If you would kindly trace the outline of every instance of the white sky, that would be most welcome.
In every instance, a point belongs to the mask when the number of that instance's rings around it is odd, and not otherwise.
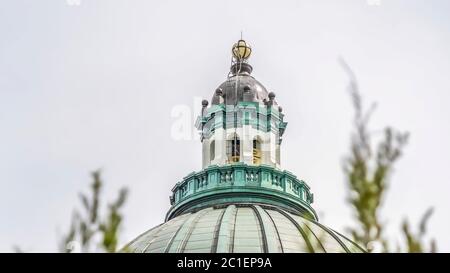
[[[407,216],[416,224],[423,212],[430,206],[436,207],[428,231],[437,239],[439,251],[450,251],[449,187],[450,137],[450,49],[450,1],[380,0],[380,6],[368,4],[366,0],[318,1],[147,1],[81,0],[80,5],[69,5],[73,0],[49,0],[45,1],[1,0],[0,5],[0,251],[11,251],[13,245],[19,245],[26,251],[56,251],[57,234],[67,230],[72,209],[79,204],[78,191],[86,191],[90,182],[89,172],[101,167],[108,187],[106,194],[110,200],[121,186],[128,186],[132,192],[126,207],[122,244],[163,221],[169,202],[170,188],[189,172],[201,169],[201,147],[198,141],[177,141],[171,138],[172,108],[182,103],[194,108],[194,97],[211,98],[214,91],[226,77],[230,61],[230,47],[239,38],[241,29],[254,50],[250,62],[254,68],[253,75],[271,91],[275,91],[289,123],[283,142],[282,164],[311,186],[322,223],[341,231],[353,224],[352,211],[346,203],[345,184],[341,168],[342,160],[348,149],[352,110],[346,87],[348,79],[336,60],[342,55],[355,72],[366,100],[379,102],[371,127],[377,129],[390,125],[411,132],[411,140],[396,168],[381,216],[389,226],[388,233],[394,241],[399,240],[400,221]]]

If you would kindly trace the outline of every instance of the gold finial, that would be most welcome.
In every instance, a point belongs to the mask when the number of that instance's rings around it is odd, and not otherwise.
[[[238,42],[233,45],[232,52],[234,58],[239,62],[247,60],[250,57],[252,50],[251,46],[244,40],[242,39],[241,38]]]

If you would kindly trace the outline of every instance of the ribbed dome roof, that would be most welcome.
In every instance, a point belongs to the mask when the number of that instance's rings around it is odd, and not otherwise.
[[[195,212],[183,214],[168,221],[144,233],[126,246],[123,251],[136,252],[149,252],[186,253],[191,252],[214,253],[239,253],[248,252],[257,253],[266,252],[270,253],[299,252],[364,252],[361,248],[337,232],[326,227],[313,220],[309,220],[280,208],[265,205],[253,204],[233,204],[206,208]]]

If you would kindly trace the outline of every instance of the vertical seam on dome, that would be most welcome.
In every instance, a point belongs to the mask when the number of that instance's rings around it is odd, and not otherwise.
[[[235,231],[237,216],[239,208],[240,207],[236,206],[234,218],[233,225],[232,235],[230,239],[230,243],[229,250],[230,248],[230,253],[234,253],[234,245],[235,235]]]
[[[164,253],[168,253],[168,252],[170,249],[172,245],[174,240],[181,229],[187,221],[189,218],[190,217],[186,217],[186,218],[183,222],[178,228],[176,232],[174,233],[166,247],[164,251]]]
[[[237,207],[235,204],[231,204],[226,207],[223,217],[221,221],[220,226],[218,233],[218,236],[216,248],[216,254],[217,252],[218,251],[228,253],[230,253],[231,249],[231,245],[233,238],[233,231],[234,223],[236,216]]]
[[[321,241],[310,227],[306,224],[305,225],[314,236],[317,240],[319,244],[324,251],[326,254],[327,252],[327,251],[323,245]]]
[[[165,229],[163,225],[167,223],[167,222],[165,223],[160,225],[161,227],[161,229],[157,231],[153,237],[153,239],[143,248],[142,253],[146,253],[145,252],[150,246],[158,237],[159,234],[164,230],[165,230]],[[183,220],[183,224],[179,225],[181,226],[185,223],[184,222]],[[184,220],[186,221],[188,219]],[[185,217],[187,218],[189,217]]]
[[[264,253],[268,253],[268,248],[266,234],[264,225],[260,214],[256,207],[254,205],[250,205],[250,206],[254,212],[258,220],[262,235],[263,247],[263,251]]]
[[[343,248],[347,253],[350,253],[350,251],[345,245],[331,230],[325,226],[317,222],[313,221],[311,221],[312,223],[317,225],[329,233]]]
[[[293,225],[297,228],[304,239],[304,240],[307,245],[308,249],[311,253],[315,253],[314,249],[311,244],[304,231],[300,225],[290,215],[281,209],[276,207],[274,209],[283,215],[290,220]]]
[[[206,210],[199,211],[198,213],[193,220],[190,225],[188,231],[177,249],[177,253],[184,253],[185,248],[190,237],[196,225],[200,219],[202,217],[211,210],[207,209],[204,209]]]
[[[163,231],[164,229],[162,226],[161,229],[157,231],[155,235],[154,235],[152,240],[150,240],[150,242],[142,249],[142,253],[145,253],[146,251],[150,246],[156,239],[159,233],[161,233],[162,229]]]
[[[152,228],[141,234],[133,240],[123,247],[120,251],[121,252],[127,252],[127,249],[132,246],[132,244],[136,243],[136,242],[144,236],[149,234],[150,233],[163,225],[163,223]]]
[[[211,248],[211,253],[216,253],[217,251],[217,246],[219,237],[219,233],[221,228],[221,224],[223,219],[224,213],[225,215],[226,208],[223,208],[221,214],[218,218],[214,232],[213,242]]]
[[[284,253],[284,249],[282,241],[277,227],[275,223],[275,222],[270,214],[264,209],[263,209],[264,211],[271,221],[273,225],[277,235],[279,243],[281,248],[281,252]]]

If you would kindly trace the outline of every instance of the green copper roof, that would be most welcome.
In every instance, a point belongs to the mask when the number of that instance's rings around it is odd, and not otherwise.
[[[211,253],[237,253],[250,252],[254,253],[321,252],[364,252],[364,250],[343,236],[313,220],[309,220],[299,215],[277,207],[264,205],[239,203],[237,204],[211,207],[178,216],[148,231],[141,235],[125,247],[123,251],[134,252],[150,252],[155,253],[159,252],[174,253],[204,252]]]
[[[253,166],[240,163],[236,163],[231,165],[221,166],[212,165],[197,173],[193,172],[187,176],[172,189],[173,195],[170,197],[172,206],[167,214],[166,220],[183,213],[214,205],[244,202],[259,203],[278,206],[297,213],[301,213],[308,217],[318,220],[314,209],[310,206],[313,201],[313,195],[310,191],[308,185],[291,173],[286,171],[282,171],[266,165]]]

